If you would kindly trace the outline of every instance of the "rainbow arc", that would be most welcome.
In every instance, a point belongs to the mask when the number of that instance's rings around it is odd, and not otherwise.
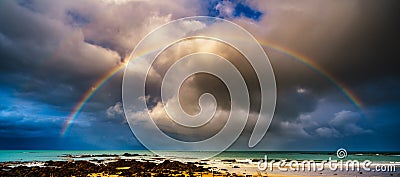
[[[262,46],[272,49],[281,53],[289,56],[293,59],[303,64],[312,70],[325,78],[337,88],[354,106],[362,112],[362,103],[352,91],[343,84],[337,80],[323,68],[318,65],[314,63],[312,59],[286,47],[280,45],[269,41],[259,41]],[[123,69],[124,69],[128,62],[123,62],[110,70],[106,73],[96,82],[95,82],[91,88],[87,90],[83,96],[75,106],[72,111],[69,115],[64,124],[60,134],[63,136],[67,133],[73,122],[82,110],[86,104],[101,87],[117,73]],[[132,59],[140,58],[156,50],[148,51],[137,57]]]

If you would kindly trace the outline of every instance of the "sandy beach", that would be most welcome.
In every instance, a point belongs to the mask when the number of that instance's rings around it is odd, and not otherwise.
[[[277,177],[292,176],[296,177],[315,176],[374,176],[379,177],[400,176],[399,168],[400,164],[387,162],[373,163],[369,166],[369,171],[362,168],[358,168],[346,170],[346,168],[331,170],[329,164],[324,164],[323,168],[320,166],[314,170],[308,166],[304,166],[304,170],[299,164],[295,165],[287,163],[280,166],[276,163],[263,169],[265,163],[259,166],[259,161],[254,159],[213,159],[209,160],[185,159],[174,157],[162,157],[155,155],[122,153],[124,154],[78,154],[80,155],[67,154],[60,156],[61,161],[31,161],[23,162],[19,161],[9,162],[0,162],[0,176],[83,176],[179,176],[270,176]],[[386,167],[385,172],[377,172],[378,167]],[[270,160],[268,163],[272,164]]]
[[[300,168],[299,170],[290,170],[290,166],[286,165],[283,169],[286,169],[286,171],[280,169],[276,166],[273,166],[272,171],[270,168],[266,170],[258,170],[258,163],[252,162],[248,163],[238,162],[240,163],[235,162],[231,162],[209,161],[210,165],[207,167],[215,167],[214,170],[221,172],[229,172],[230,174],[246,176],[248,175],[255,176],[273,176],[277,177],[290,176],[295,176],[299,177],[304,176],[378,176],[382,177],[387,176],[400,176],[400,172],[399,171],[400,165],[398,164],[395,165],[394,171],[378,172],[374,170],[377,165],[372,165],[370,172],[363,169],[358,170],[356,169],[353,171],[351,168],[347,171],[344,167],[343,171],[338,168],[337,170],[331,170],[328,165],[325,165],[323,170],[308,170],[307,166],[304,171]],[[380,166],[384,165],[388,166],[394,164],[379,164]]]

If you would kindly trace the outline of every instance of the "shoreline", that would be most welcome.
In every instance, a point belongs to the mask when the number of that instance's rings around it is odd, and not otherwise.
[[[36,172],[34,176],[58,176],[55,174],[63,174],[67,173],[71,176],[77,175],[86,176],[90,174],[100,176],[112,175],[125,176],[129,176],[133,174],[140,176],[146,174],[152,176],[163,175],[161,176],[171,175],[214,176],[276,176],[274,177],[287,176],[301,177],[306,176],[400,176],[400,163],[395,163],[395,171],[391,172],[353,171],[338,170],[334,171],[329,170],[329,168],[325,163],[323,171],[280,171],[276,164],[264,171],[258,169],[258,159],[215,159],[205,160],[170,157],[162,157],[155,155],[131,153],[124,153],[122,154],[64,154],[58,157],[62,160],[38,161],[22,161],[0,162],[1,171],[0,176],[17,176],[30,174]],[[375,165],[394,165],[389,162],[375,162]],[[286,166],[287,170],[290,167]],[[91,168],[91,171],[86,170]]]

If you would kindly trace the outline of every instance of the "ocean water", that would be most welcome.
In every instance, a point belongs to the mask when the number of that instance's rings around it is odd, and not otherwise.
[[[48,160],[59,161],[68,160],[68,159],[61,156],[70,155],[95,155],[110,154],[114,154],[121,155],[125,153],[137,154],[148,155],[152,155],[154,154],[149,151],[145,150],[137,150],[133,151],[125,150],[0,150],[0,162],[19,161],[50,161]]]
[[[71,155],[93,155],[112,154],[121,155],[125,153],[145,155],[149,157],[156,156],[152,152],[145,150],[0,150],[0,162],[21,161],[46,161],[50,160],[57,161],[69,160],[66,158],[60,156]],[[269,160],[312,160],[317,161],[328,160],[330,157],[334,160],[338,160],[335,152],[293,152],[259,151],[226,151],[212,158],[214,160],[231,160],[236,159],[240,160],[249,159],[254,159],[259,160],[264,159],[266,155]],[[355,152],[350,154],[343,160],[358,160],[360,161],[369,160],[373,162],[400,162],[400,153],[369,153]],[[176,159],[186,159],[189,157],[208,156],[211,152],[177,151],[161,151],[167,158]],[[96,159],[96,157],[86,158],[89,159]]]

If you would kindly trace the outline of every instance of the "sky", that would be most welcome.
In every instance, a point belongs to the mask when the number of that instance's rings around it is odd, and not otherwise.
[[[269,58],[276,77],[277,97],[275,114],[267,134],[253,150],[295,151],[300,150],[318,151],[345,148],[349,151],[400,151],[400,144],[398,140],[400,120],[400,73],[397,66],[400,25],[400,6],[396,0],[365,0],[343,1],[329,0],[325,1],[311,0],[298,1],[294,0],[239,0],[235,1],[215,0],[176,0],[172,1],[122,0],[85,0],[77,1],[31,0],[2,0],[0,7],[0,149],[145,149],[131,131],[124,114],[121,88],[124,69],[116,69],[128,61],[131,52],[144,36],[161,25],[176,19],[197,15],[217,17],[229,20],[249,31],[262,46]],[[219,110],[226,111],[225,87],[211,78],[198,76],[193,86],[187,87],[185,109],[196,112],[196,107],[191,107],[201,92],[212,90],[220,101]],[[250,135],[251,121],[237,141],[231,146],[232,150],[243,149]],[[162,107],[155,97],[151,109],[154,114]],[[170,134],[179,137],[182,131],[176,132],[170,127],[165,127]],[[110,72],[115,73],[102,84],[96,84]],[[150,93],[157,93],[156,86],[150,85]],[[159,68],[167,67],[166,63],[159,62]],[[215,51],[227,50],[222,47],[216,47]],[[257,102],[257,94],[249,96]],[[211,88],[203,86],[212,81]],[[252,111],[257,111],[257,107],[251,107]],[[201,136],[199,132],[192,137]],[[86,93],[93,93],[88,98]]]

